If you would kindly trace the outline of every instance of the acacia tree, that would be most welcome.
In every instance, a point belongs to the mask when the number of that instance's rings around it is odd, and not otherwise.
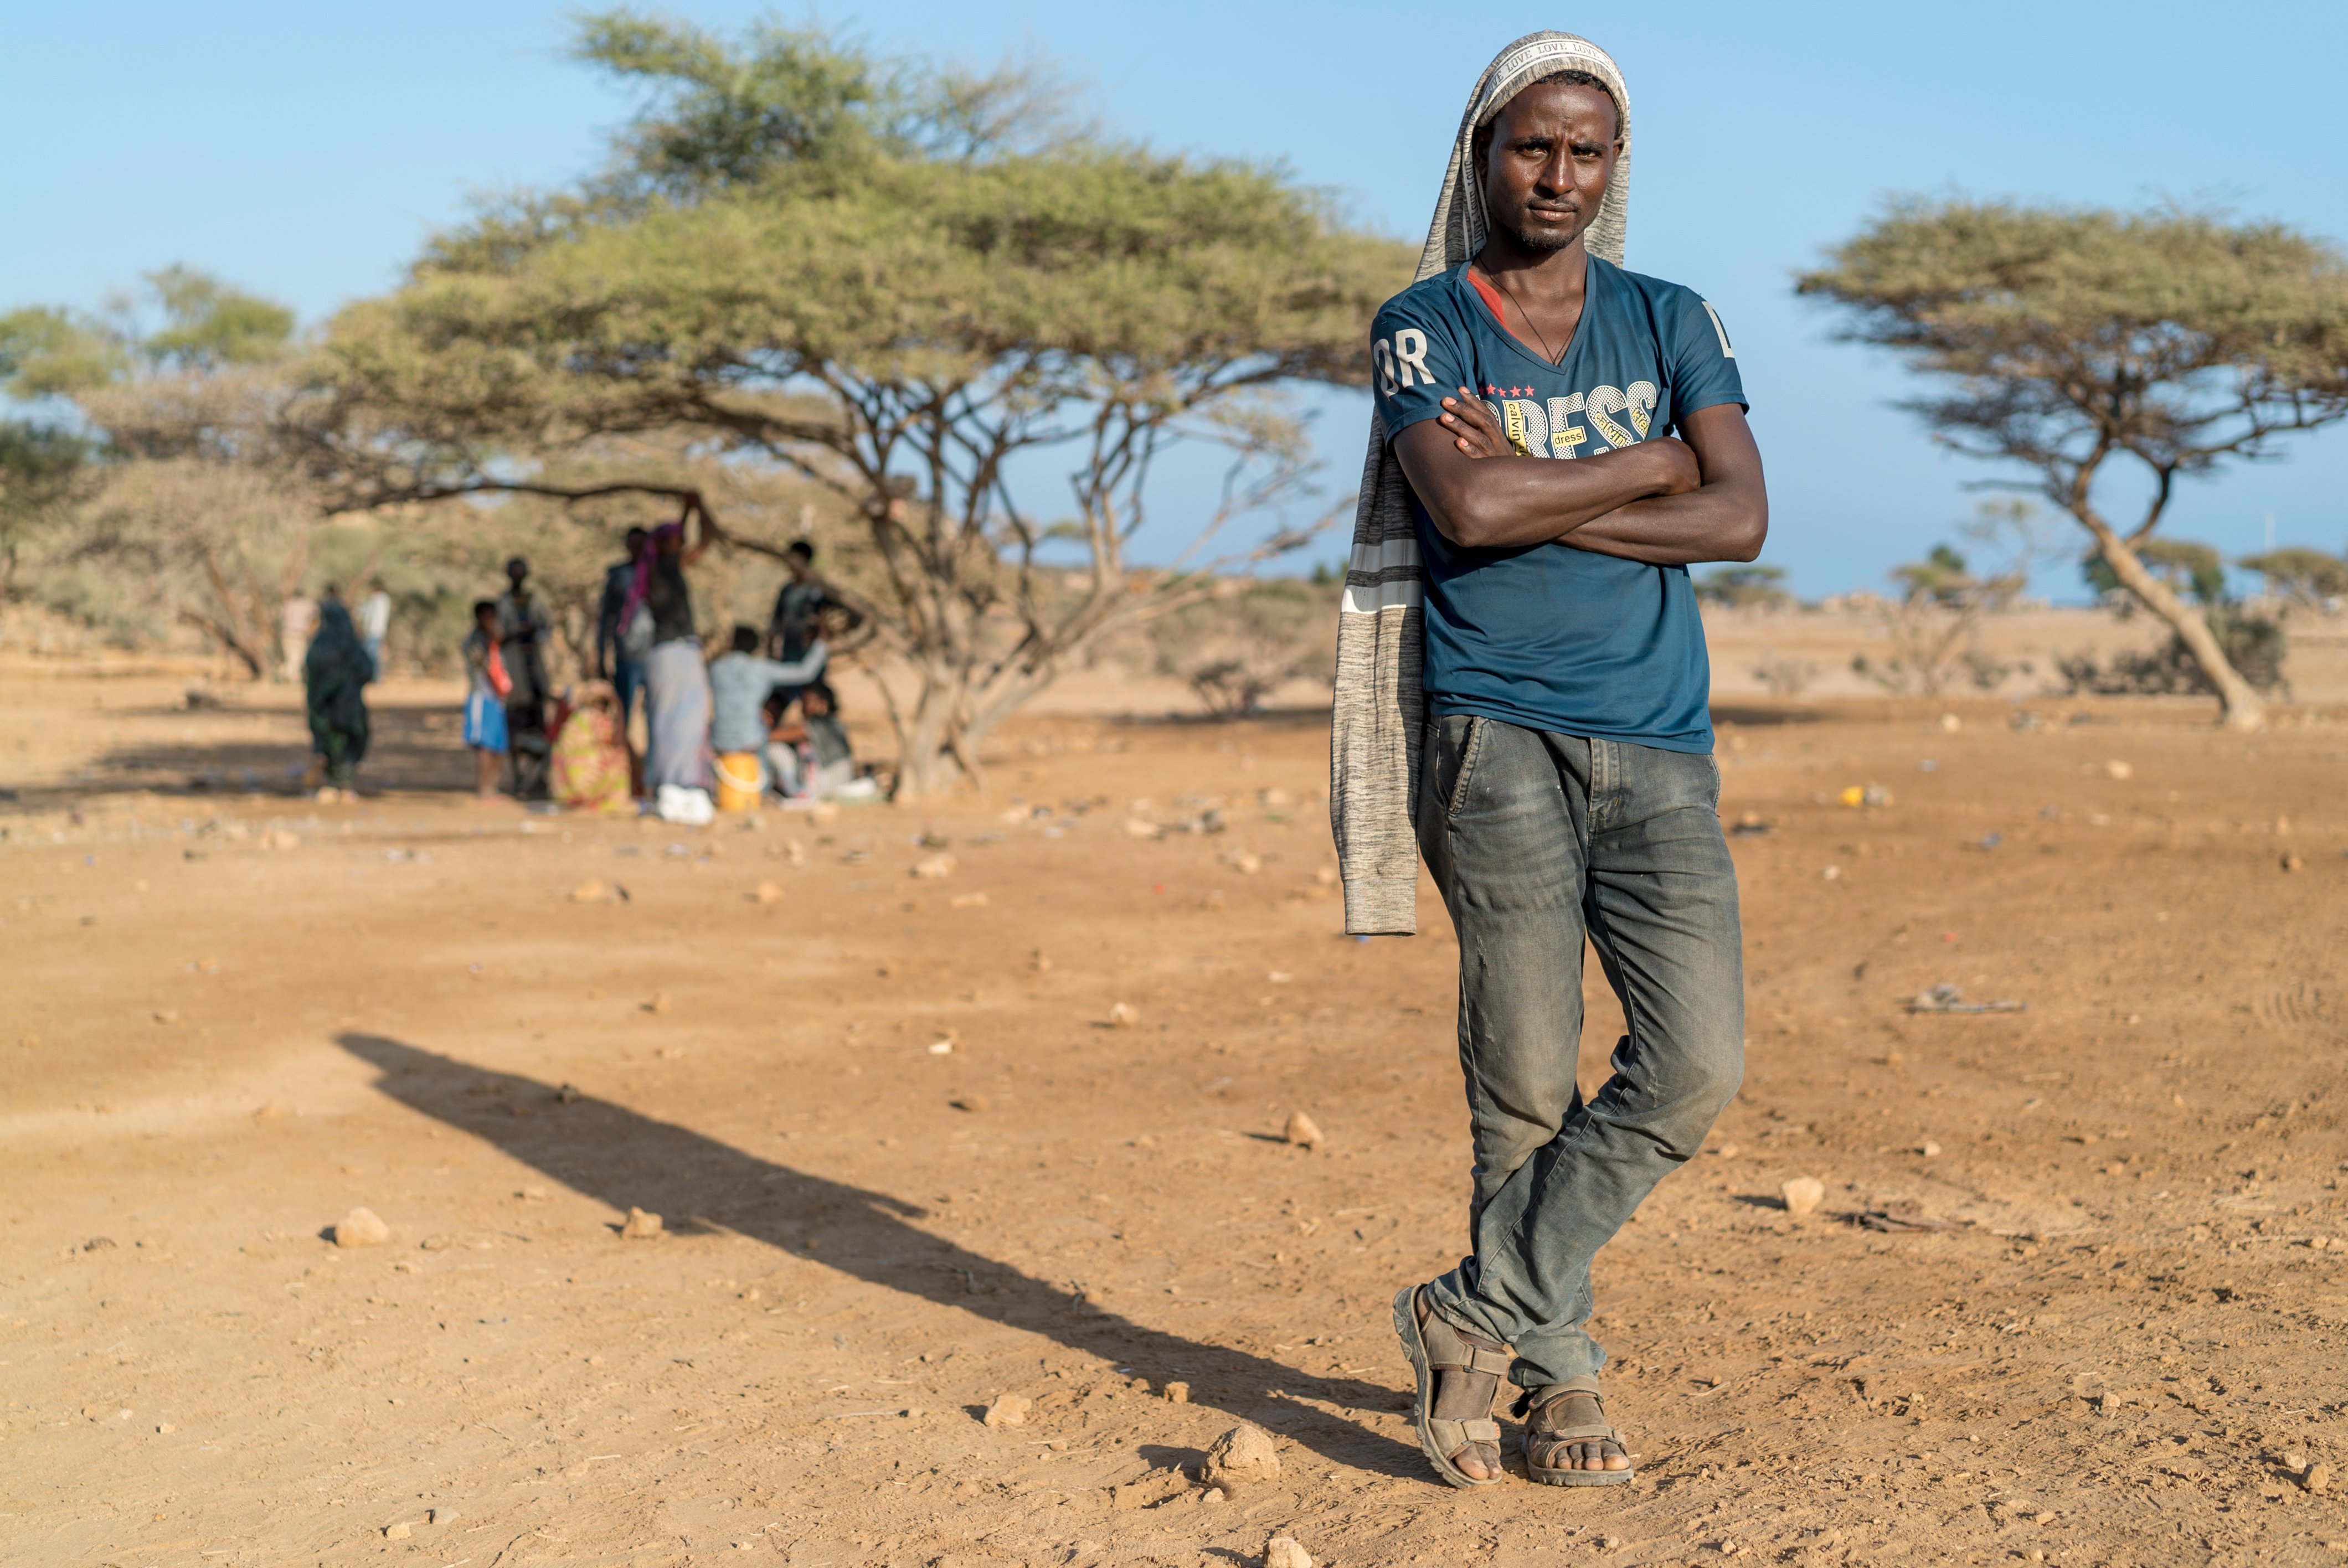
[[[38,306],[0,315],[0,393],[74,408],[72,425],[33,415],[0,424],[0,541],[5,541],[12,590],[22,553],[37,553],[48,597],[91,620],[148,625],[176,620],[195,628],[258,678],[275,663],[279,603],[300,586],[319,502],[289,463],[275,427],[301,388],[287,365],[294,319],[288,308],[182,266],[146,274],[143,290],[98,317]]]
[[[516,204],[436,244],[396,294],[345,311],[324,349],[312,462],[355,500],[445,496],[533,483],[515,465],[614,436],[684,432],[739,459],[781,466],[827,489],[862,520],[879,571],[860,609],[875,645],[913,677],[910,695],[891,694],[902,791],[925,794],[972,770],[986,733],[1105,633],[1200,592],[1216,530],[1241,513],[1299,501],[1309,478],[1302,424],[1280,397],[1287,383],[1355,380],[1369,315],[1408,268],[1403,248],[1343,227],[1323,201],[1271,169],[1158,156],[1064,133],[1029,74],[960,78],[883,66],[823,36],[761,28],[741,45],[619,12],[583,23],[582,52],[658,88],[654,108],[622,138],[620,165],[572,195]],[[1128,559],[1158,459],[1180,442],[1220,445],[1232,466],[1182,572],[1143,571]],[[1067,489],[1056,505],[1034,497],[1039,454],[1066,459]],[[1309,529],[1287,528],[1244,559],[1300,543]],[[675,494],[675,479],[646,474],[643,488]]]
[[[2328,602],[2348,595],[2348,559],[2306,547],[2287,547],[2240,559],[2236,564],[2263,576],[2269,593],[2293,606],[2320,609]]]
[[[2230,223],[2209,214],[2168,210],[2134,213],[1912,199],[1899,201],[1797,282],[1798,291],[1845,307],[1844,338],[1895,349],[1914,368],[1946,379],[1946,393],[1907,403],[1952,450],[2033,470],[2033,487],[2081,525],[2116,582],[2168,626],[2220,700],[2222,723],[2256,727],[2264,707],[2256,689],[2230,664],[2204,614],[2147,566],[2138,548],[2160,524],[2179,478],[2210,475],[2228,459],[2270,456],[2281,434],[2316,428],[2348,415],[2348,265],[2335,248],[2273,223]],[[2106,518],[2097,486],[2122,458],[2134,460],[2150,478],[2150,497],[2132,526]]]

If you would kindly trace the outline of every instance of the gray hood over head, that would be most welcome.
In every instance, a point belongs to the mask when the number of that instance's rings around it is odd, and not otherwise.
[[[1608,54],[1591,41],[1569,33],[1547,30],[1525,36],[1505,47],[1486,68],[1468,97],[1414,281],[1422,280],[1472,259],[1484,244],[1489,228],[1471,147],[1476,132],[1488,124],[1513,97],[1536,80],[1568,70],[1583,71],[1603,83],[1618,111],[1622,148],[1600,210],[1584,238],[1589,252],[1619,266],[1623,265],[1632,145],[1631,107],[1620,68]]]

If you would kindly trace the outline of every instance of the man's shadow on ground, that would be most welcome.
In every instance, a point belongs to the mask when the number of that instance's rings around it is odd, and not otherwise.
[[[1156,1384],[1179,1376],[1189,1383],[1191,1400],[1272,1428],[1327,1460],[1388,1475],[1426,1477],[1418,1450],[1292,1399],[1272,1399],[1272,1389],[1305,1394],[1336,1406],[1391,1409],[1394,1390],[1345,1377],[1321,1378],[1251,1354],[1145,1327],[911,1225],[928,1212],[906,1200],[789,1168],[603,1100],[469,1063],[382,1036],[346,1031],[336,1042],[379,1070],[378,1088],[406,1105],[496,1146],[575,1190],[623,1212],[633,1205],[661,1214],[673,1229],[729,1230],[868,1283],[1056,1340],[1065,1347],[1141,1371]],[[799,1250],[819,1234],[820,1252]]]

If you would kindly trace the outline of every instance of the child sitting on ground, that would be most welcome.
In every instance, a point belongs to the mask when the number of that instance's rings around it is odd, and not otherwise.
[[[828,683],[818,681],[800,692],[798,722],[778,723],[771,732],[767,753],[777,792],[786,797],[815,800],[867,798],[877,792],[870,779],[860,777],[846,729],[839,718],[837,697]]]

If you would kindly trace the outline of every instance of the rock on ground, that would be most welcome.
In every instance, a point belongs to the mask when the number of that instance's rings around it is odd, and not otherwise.
[[[1824,1184],[1815,1177],[1802,1176],[1790,1179],[1782,1184],[1780,1191],[1787,1213],[1796,1215],[1806,1215],[1818,1210],[1825,1198]]]
[[[380,1245],[389,1241],[390,1232],[386,1224],[369,1209],[362,1206],[353,1208],[334,1228],[334,1239],[335,1246],[346,1249]]]
[[[1221,1435],[1208,1450],[1205,1478],[1217,1484],[1268,1481],[1278,1478],[1281,1465],[1273,1440],[1266,1431],[1252,1424],[1243,1422]]]
[[[1265,1568],[1313,1568],[1313,1559],[1303,1546],[1292,1538],[1285,1535],[1275,1535],[1268,1542],[1264,1555]]]

